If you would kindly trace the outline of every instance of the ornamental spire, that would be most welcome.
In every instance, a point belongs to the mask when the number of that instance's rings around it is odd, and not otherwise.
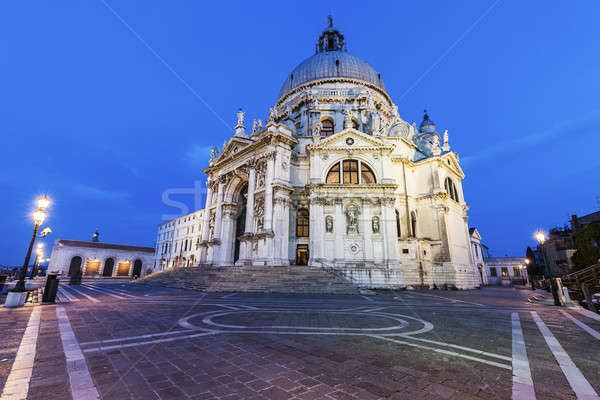
[[[316,49],[316,53],[334,51],[346,51],[346,45],[344,41],[344,37],[337,29],[333,27],[333,19],[330,14],[328,17],[328,26],[319,37],[317,41]]]

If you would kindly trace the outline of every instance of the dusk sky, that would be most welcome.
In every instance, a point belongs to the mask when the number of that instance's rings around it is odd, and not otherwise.
[[[425,107],[441,132],[448,129],[451,149],[459,154],[466,177],[463,183],[471,227],[477,227],[494,256],[523,256],[535,229],[567,224],[570,215],[597,211],[600,188],[598,137],[600,133],[600,54],[598,50],[600,2],[527,1],[349,2],[247,3],[179,1],[169,2],[97,1],[75,2],[5,2],[0,17],[0,89],[0,130],[3,140],[0,208],[3,216],[0,228],[0,265],[22,264],[33,225],[30,215],[36,197],[46,192],[53,200],[46,223],[54,232],[45,240],[48,253],[55,239],[89,240],[97,227],[102,242],[154,246],[157,226],[166,216],[177,217],[177,210],[163,203],[163,192],[204,183],[210,147],[219,146],[232,135],[238,107],[246,111],[247,127],[255,117],[265,120],[286,77],[296,65],[314,53],[315,41],[327,24],[327,14],[332,13],[334,24],[345,36],[349,52],[369,62],[380,74],[403,119],[419,124]],[[176,196],[193,210],[205,200],[194,201],[192,193]]]

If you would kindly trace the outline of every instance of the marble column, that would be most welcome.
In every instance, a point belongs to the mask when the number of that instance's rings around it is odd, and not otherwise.
[[[222,227],[221,242],[219,246],[220,250],[220,260],[219,265],[224,266],[229,266],[233,265],[233,256],[235,240],[234,233],[235,227],[236,209],[235,205],[227,204],[222,206]]]
[[[212,206],[213,189],[212,188],[212,181],[207,181],[207,192],[206,205],[203,218],[204,222],[203,229],[201,233],[201,238],[202,242],[206,242],[210,240],[209,235],[210,230],[209,229],[210,207]],[[207,248],[205,244],[200,251],[200,264],[207,264]]]
[[[273,154],[268,157],[266,174],[265,183],[265,194],[264,217],[264,225],[263,229],[267,232],[272,232],[273,204],[273,186],[272,186],[274,174],[274,162],[275,154]]]
[[[221,230],[223,214],[223,207],[222,207],[224,192],[224,188],[227,182],[226,177],[221,177],[219,180],[219,184],[218,188],[215,220],[214,229],[214,236],[212,241],[216,242],[213,246],[213,257],[212,264],[220,264],[222,259],[220,248]]]
[[[255,165],[254,161],[250,161],[248,164],[248,178],[247,201],[246,205],[245,228],[244,232],[236,232],[237,236],[242,236],[243,238],[248,239],[253,235],[254,217],[254,196],[256,180]],[[251,263],[252,255],[252,242],[248,240],[241,240],[239,258],[236,262],[236,265],[242,265]]]
[[[344,236],[346,233],[346,224],[345,217],[343,211],[343,204],[342,199],[335,199],[335,217],[334,222],[335,244],[335,258],[336,262],[343,261],[344,257]]]
[[[363,258],[366,260],[373,260],[373,248],[372,233],[373,235],[372,227],[372,223],[371,204],[367,201],[362,201],[362,217],[363,222],[362,226],[363,246]]]
[[[263,230],[265,234],[264,241],[264,247],[262,251],[265,261],[269,265],[275,265],[274,256],[273,220],[273,181],[274,175],[275,153],[273,153],[268,156],[265,180],[264,211],[264,221]]]
[[[253,229],[254,221],[254,196],[256,179],[255,176],[255,168],[254,163],[250,163],[248,173],[248,188],[246,210],[245,229],[245,233],[252,233]]]

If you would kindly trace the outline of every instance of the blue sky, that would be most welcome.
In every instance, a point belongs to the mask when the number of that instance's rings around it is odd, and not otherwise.
[[[207,166],[208,148],[230,138],[237,108],[243,107],[249,119],[266,117],[288,72],[314,52],[315,39],[325,27],[327,13],[346,37],[349,51],[369,62],[380,72],[402,118],[420,123],[424,107],[441,130],[449,130],[451,148],[460,155],[465,173],[464,190],[469,207],[470,225],[478,228],[494,255],[521,255],[532,240],[532,230],[566,224],[570,214],[585,214],[598,209],[600,159],[596,143],[600,130],[600,53],[598,49],[600,3],[593,1],[567,2],[552,1],[364,2],[332,1],[325,8],[320,1],[258,3],[230,2],[142,2],[109,0],[78,2],[8,2],[0,15],[0,88],[0,131],[3,139],[0,205],[4,215],[0,228],[0,264],[21,264],[32,227],[29,216],[35,196],[46,192],[54,199],[47,224],[55,231],[45,244],[48,248],[56,238],[88,240],[98,226],[102,241],[153,246],[157,227],[163,216],[177,211],[162,202],[163,191],[175,188],[193,188],[195,181],[205,181],[201,170]],[[194,209],[194,196],[185,193],[176,197]]]

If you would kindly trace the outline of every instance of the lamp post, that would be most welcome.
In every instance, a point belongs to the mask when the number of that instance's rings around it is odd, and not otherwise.
[[[543,245],[546,239],[545,233],[541,231],[537,231],[535,234],[536,239],[540,245],[543,257],[545,267],[544,270],[544,275],[547,280],[550,280],[550,284],[551,290],[554,300],[554,304],[557,306],[561,306],[559,298],[556,284],[553,279],[549,264],[548,264],[545,250]]]
[[[12,291],[17,292],[25,292],[25,278],[27,273],[27,269],[31,255],[32,250],[37,234],[38,230],[40,226],[43,222],[46,217],[46,209],[50,203],[50,201],[46,195],[38,199],[38,209],[34,211],[33,215],[34,225],[33,234],[31,239],[23,266],[20,272],[20,276],[19,280]]]
[[[36,256],[33,265],[32,271],[30,277],[32,280],[37,274],[37,272],[40,262],[44,261],[43,260],[43,255],[44,257],[43,248],[44,244],[42,243],[38,243],[36,250]]]

